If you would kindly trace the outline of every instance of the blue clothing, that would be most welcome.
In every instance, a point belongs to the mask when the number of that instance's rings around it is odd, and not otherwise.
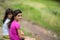
[[[3,32],[2,33],[3,36],[8,35],[9,35],[8,28],[8,22],[11,20],[7,18],[4,23],[2,29]]]

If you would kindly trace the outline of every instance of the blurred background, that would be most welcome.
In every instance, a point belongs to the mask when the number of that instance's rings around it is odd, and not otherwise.
[[[60,40],[60,0],[0,0],[0,27],[2,27],[2,20],[4,16],[4,13],[7,8],[12,8],[14,11],[15,9],[19,9],[22,10],[23,13],[22,14],[24,15],[22,16],[23,17],[23,19],[21,23],[22,24],[22,28],[21,28],[24,31],[25,35],[31,36],[30,37],[34,36],[35,39],[37,34],[38,35],[37,40],[40,40],[41,39],[41,40]],[[30,26],[28,27],[28,26]],[[41,38],[39,39],[39,38]],[[46,32],[45,32],[46,31]],[[1,32],[0,32],[1,33]],[[34,35],[33,34],[34,34]],[[48,37],[49,37],[49,38]],[[48,38],[48,39],[47,39]]]

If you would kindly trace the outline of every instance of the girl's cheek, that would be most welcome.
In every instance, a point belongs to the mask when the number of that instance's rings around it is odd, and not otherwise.
[[[8,15],[8,18],[10,18],[10,15]]]
[[[20,19],[22,19],[21,15],[19,18]]]
[[[11,14],[10,19],[12,16]]]
[[[8,15],[8,18],[11,18],[12,16],[13,15]]]
[[[21,17],[18,17],[18,20],[21,20]]]

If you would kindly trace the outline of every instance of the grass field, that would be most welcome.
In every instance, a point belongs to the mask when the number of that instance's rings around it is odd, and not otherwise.
[[[13,8],[13,9],[21,9],[23,13],[23,17],[24,19],[29,20],[32,22],[38,25],[39,25],[49,30],[53,31],[54,32],[57,33],[57,35],[59,35],[60,36],[60,7],[59,4],[57,2],[53,2],[53,1],[44,1],[44,0],[16,0],[14,1],[14,0],[10,0],[10,2],[12,2],[10,3],[11,8]],[[20,3],[17,3],[17,2],[20,2]],[[11,3],[13,3],[12,5]],[[37,4],[35,5],[35,4]],[[15,3],[14,2],[15,2]],[[38,4],[38,5],[37,5]],[[41,4],[41,5],[40,5]],[[40,5],[40,6],[39,5]]]

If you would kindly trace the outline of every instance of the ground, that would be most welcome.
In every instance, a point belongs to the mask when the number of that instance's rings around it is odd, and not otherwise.
[[[43,28],[42,27],[35,24],[29,21],[23,20],[21,21],[21,25],[23,25],[24,29],[31,33],[32,33],[32,35],[36,38],[37,36],[38,40],[57,40],[57,38],[53,36],[55,35],[52,35],[52,32],[50,32],[47,30]],[[1,30],[0,31],[0,39],[2,35],[2,30]],[[9,39],[5,39],[3,40],[7,40]],[[28,38],[28,37],[27,36],[27,38]],[[1,27],[0,28],[1,29]]]

